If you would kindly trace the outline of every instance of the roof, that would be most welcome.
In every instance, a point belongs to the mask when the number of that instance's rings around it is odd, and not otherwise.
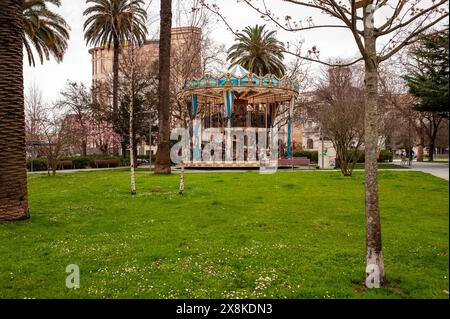
[[[223,100],[223,92],[226,90],[231,90],[235,92],[237,97],[250,100],[256,103],[268,101],[272,102],[283,101],[289,101],[293,97],[297,97],[299,92],[299,86],[286,76],[281,79],[272,74],[267,74],[262,77],[248,71],[240,65],[233,65],[228,69],[227,73],[217,76],[213,76],[206,74],[199,78],[195,78],[187,79],[184,84],[184,89],[181,95],[185,98],[189,98],[191,94],[197,94],[200,100],[204,99]]]
[[[228,71],[231,75],[237,77],[237,78],[241,78],[245,75],[249,75],[251,73],[248,71],[240,65],[238,64],[235,65],[230,67]]]

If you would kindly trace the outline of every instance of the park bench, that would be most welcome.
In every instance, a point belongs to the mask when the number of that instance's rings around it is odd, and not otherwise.
[[[73,169],[73,162],[70,160],[61,160],[63,161],[59,161],[57,165],[57,169],[63,169],[61,170],[68,169]]]
[[[295,167],[305,166],[310,167],[310,159],[306,157],[292,157],[294,158],[284,159],[279,159],[278,162],[278,166],[280,167],[284,167],[288,166],[292,168],[292,169]]]
[[[95,160],[94,163],[97,169],[98,168],[106,168],[117,167],[118,165],[118,161],[116,160]]]

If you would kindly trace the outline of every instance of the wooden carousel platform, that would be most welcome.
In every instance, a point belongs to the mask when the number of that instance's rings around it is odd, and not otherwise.
[[[185,169],[186,168],[259,168],[261,164],[257,161],[246,161],[244,162],[189,162],[184,164]],[[176,166],[180,167],[180,164]]]
[[[188,169],[243,169],[260,168],[262,164],[258,161],[235,161],[229,162],[225,161],[215,162],[205,162],[189,162],[184,164],[183,166]],[[303,167],[310,168],[314,168],[315,164],[311,164],[309,159],[305,157],[295,157],[288,159],[279,159],[276,161],[269,161],[266,165],[271,167],[286,168]],[[179,164],[177,167],[181,167]]]

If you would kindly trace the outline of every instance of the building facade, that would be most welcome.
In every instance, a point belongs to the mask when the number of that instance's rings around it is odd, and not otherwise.
[[[172,28],[171,39],[171,78],[179,78],[180,81],[185,78],[193,76],[200,76],[202,68],[201,64],[202,38],[202,29],[195,27],[178,27]],[[113,48],[108,48],[104,46],[90,49],[89,52],[92,58],[92,82],[94,87],[97,87],[103,83],[107,83],[112,80],[113,64]],[[157,65],[159,57],[159,40],[147,40],[144,44],[137,49],[137,56],[145,61],[145,64],[152,65]],[[149,155],[150,151],[154,154],[156,151],[156,146],[150,147],[142,138],[142,142],[138,144],[138,155]],[[127,44],[123,44],[121,57],[126,53]],[[90,146],[95,148],[95,144]],[[120,57],[119,61],[123,61]]]

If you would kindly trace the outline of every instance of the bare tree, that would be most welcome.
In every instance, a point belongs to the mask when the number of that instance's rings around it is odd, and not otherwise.
[[[82,83],[72,82],[68,81],[65,87],[60,94],[60,98],[57,105],[62,109],[63,112],[73,116],[76,127],[74,134],[75,141],[79,139],[81,146],[81,154],[86,157],[87,153],[87,147],[90,121],[92,98],[91,91]]]
[[[68,154],[71,141],[71,132],[69,128],[70,124],[66,114],[58,114],[55,112],[49,112],[46,119],[41,122],[42,138],[42,150],[47,160],[48,174],[55,175],[59,164],[62,157]]]
[[[191,118],[192,112],[183,112],[183,109],[190,107],[183,99],[179,99],[179,95],[183,89],[185,80],[191,78],[200,78],[202,75],[223,72],[223,66],[226,60],[224,45],[218,43],[211,37],[212,31],[212,13],[199,5],[199,0],[184,1],[178,0],[176,3],[176,9],[174,20],[176,25],[188,26],[191,31],[178,35],[177,47],[172,48],[171,55],[171,87],[170,85],[172,111],[171,116],[173,120],[171,126],[183,124],[186,128]]]
[[[46,107],[43,100],[42,92],[36,83],[33,83],[29,88],[25,94],[25,117],[26,139],[28,146],[34,141],[39,140],[40,136],[40,123],[45,119],[46,113],[45,111]]]
[[[388,60],[407,46],[417,41],[418,36],[430,28],[438,24],[448,17],[448,0],[429,1],[425,0],[406,1],[376,0],[349,0],[348,4],[344,2],[335,0],[284,0],[283,2],[298,6],[303,9],[312,9],[328,17],[329,21],[322,24],[315,24],[312,19],[296,20],[292,16],[278,17],[275,8],[281,1],[271,1],[269,6],[267,1],[240,0],[261,15],[262,18],[273,23],[280,28],[289,32],[300,32],[324,28],[333,29],[345,29],[349,31],[359,50],[360,57],[346,64],[351,65],[364,60],[365,72],[365,200],[366,224],[366,287],[376,287],[384,282],[385,278],[382,250],[380,213],[379,208],[377,166],[379,135],[378,89],[379,85],[379,64]],[[332,63],[320,60],[318,47],[313,46],[306,55],[300,55],[304,59],[331,66]],[[202,0],[202,4],[212,11],[219,15],[231,31],[233,31],[227,20],[221,13],[217,4]],[[386,19],[375,26],[374,17],[375,10],[381,10]],[[287,50],[285,54],[296,54]]]
[[[133,45],[129,45],[124,49],[122,58],[119,66],[120,74],[120,94],[121,106],[126,109],[128,121],[123,121],[123,123],[127,122],[128,140],[130,151],[131,192],[132,196],[136,194],[135,170],[136,166],[137,148],[137,143],[142,132],[147,133],[149,127],[156,112],[156,106],[155,99],[157,83],[156,72],[156,65],[150,61],[148,56],[138,51],[138,48]]]
[[[344,176],[351,176],[358,157],[358,151],[363,142],[364,132],[364,96],[362,88],[355,86],[353,82],[354,72],[348,67],[328,67],[325,71],[312,100],[308,101],[305,105],[308,114],[308,118],[316,121],[320,126],[324,135],[331,140],[336,151],[341,171]]]

